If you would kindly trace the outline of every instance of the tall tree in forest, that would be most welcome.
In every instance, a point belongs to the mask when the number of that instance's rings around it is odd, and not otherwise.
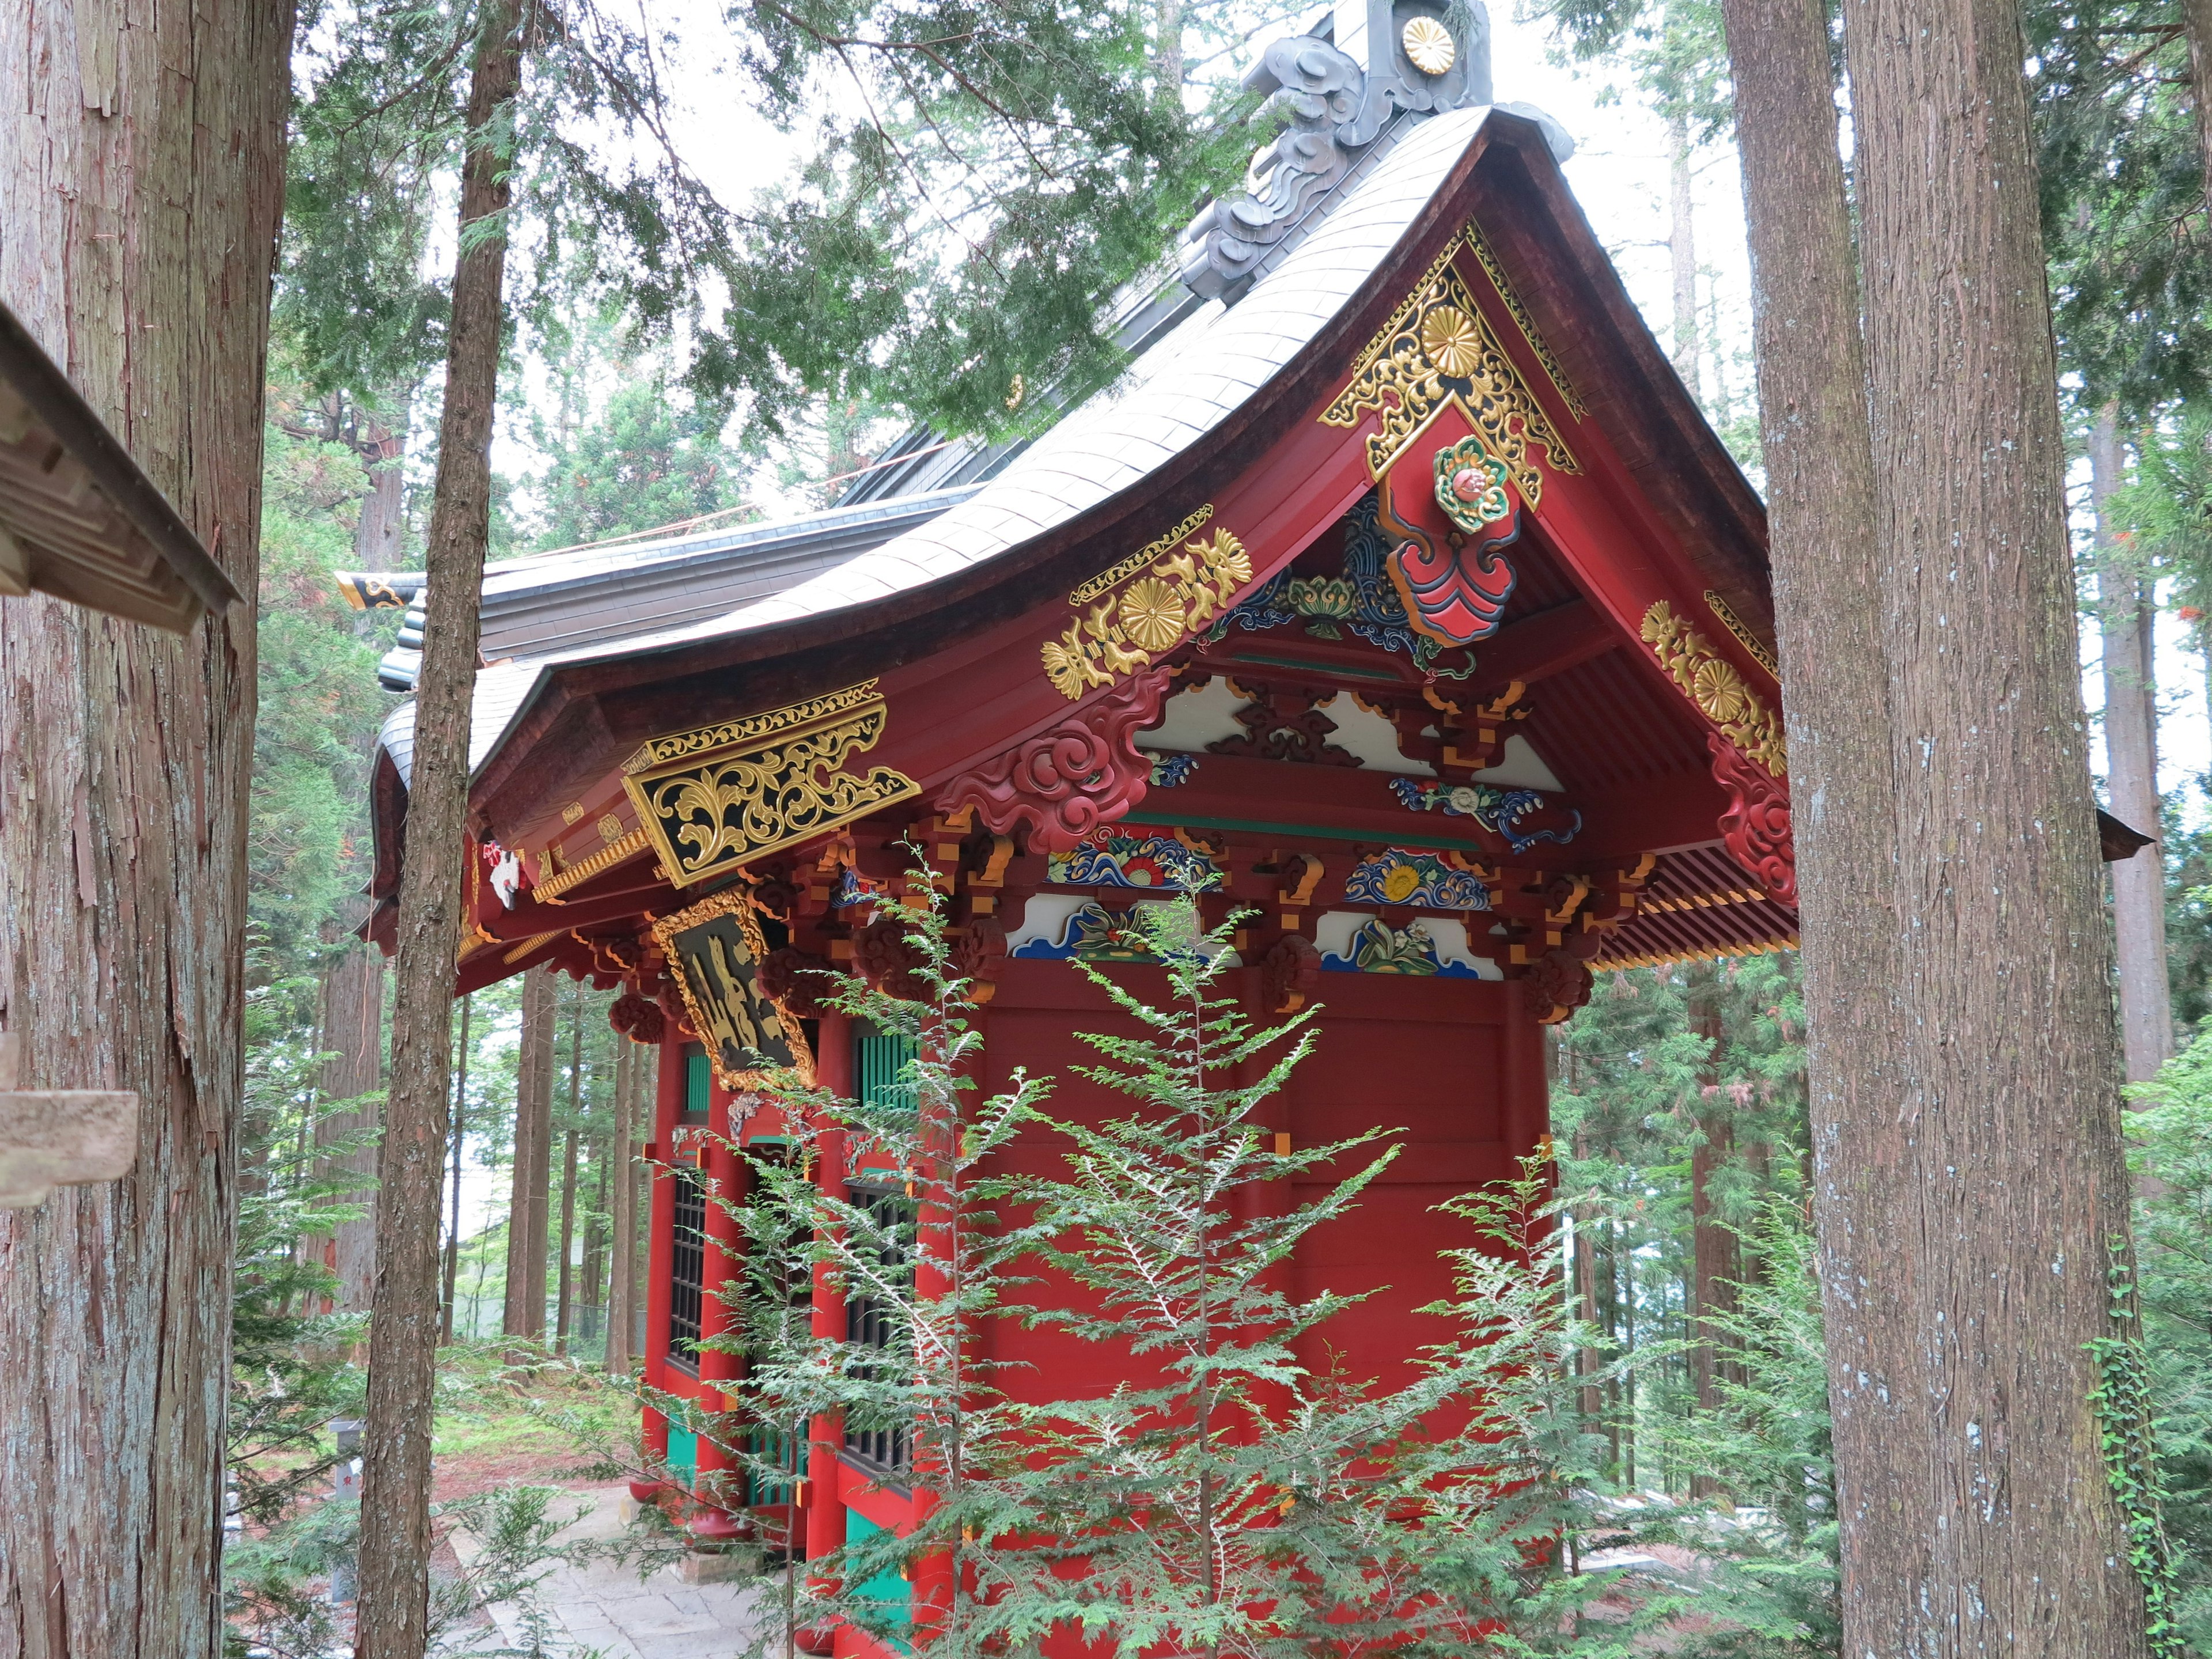
[[[544,1334],[553,1078],[557,995],[553,970],[541,966],[527,971],[523,977],[520,1035],[518,1053],[502,1335],[533,1340]]]
[[[634,1103],[642,1068],[640,1045],[625,1039],[617,1044],[614,1090],[615,1110],[610,1152],[609,1258],[605,1367],[611,1376],[629,1376],[632,1298],[635,1273],[637,1220],[634,1200],[635,1188],[633,1169]]]
[[[248,602],[175,638],[35,595],[0,604],[0,1024],[18,1048],[26,1087],[133,1091],[139,1098],[137,1164],[119,1182],[59,1189],[37,1209],[0,1211],[0,1389],[9,1430],[0,1440],[0,1655],[209,1659],[219,1650],[218,1577],[241,1040],[247,774],[253,739],[256,614]],[[280,0],[155,12],[17,0],[0,67],[0,293],[247,595],[256,592],[266,301],[281,198],[289,5]]]
[[[1953,1653],[2002,1642],[2019,1652],[2127,1656],[2145,1651],[2143,1591],[2101,1459],[2090,1343],[2119,1334],[2107,1307],[2107,1269],[2128,1229],[2112,1036],[2060,482],[2063,465],[2017,12],[2001,0],[1850,0],[1846,13],[1868,318],[1864,376],[1851,360],[1856,310],[1820,5],[1728,5],[1749,210],[1801,864],[1819,1219],[1843,1537],[1846,1652]],[[1871,526],[1876,556],[1852,544]]]
[[[435,493],[425,564],[430,590],[463,598],[434,611],[417,683],[409,802],[398,921],[391,1074],[380,1155],[377,1212],[378,1264],[372,1322],[365,1449],[357,1649],[361,1659],[422,1659],[427,1638],[429,1553],[430,1402],[438,1329],[438,1218],[451,1066],[453,976],[460,919],[452,896],[463,890],[471,706],[478,651],[477,605],[489,529],[491,435],[501,345],[512,116],[520,79],[522,17],[517,0],[487,0],[477,20]]]
[[[2106,401],[2094,416],[2088,444],[2104,695],[2102,715],[2110,809],[2122,822],[2159,842],[2163,840],[2157,773],[2158,746],[2154,641],[2155,577],[2120,524],[2115,498],[2125,483],[2117,403]],[[2110,865],[2125,1078],[2130,1084],[2152,1079],[2173,1051],[2173,1035],[2166,927],[2166,871],[2162,850],[2155,845]]]
[[[471,998],[462,998],[453,1100],[448,1132],[448,1208],[441,1296],[442,1312],[440,1339],[442,1343],[452,1344],[455,1335],[455,1304],[460,1244],[460,1218],[462,1191],[462,1164],[465,1146],[473,1006]]]
[[[557,1236],[555,1352],[566,1354],[571,1330],[573,1277],[571,1258],[574,1245],[578,1174],[579,1133],[583,1107],[584,1035],[584,1000],[582,985],[574,984],[569,999],[570,1030],[567,1121],[562,1131],[563,1147]]]

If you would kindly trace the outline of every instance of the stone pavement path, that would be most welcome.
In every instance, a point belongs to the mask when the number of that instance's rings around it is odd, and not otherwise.
[[[764,1628],[777,1628],[775,1601],[780,1577],[695,1586],[684,1582],[676,1565],[661,1567],[641,1580],[637,1566],[597,1559],[578,1566],[556,1566],[538,1588],[537,1603],[550,1618],[552,1634],[568,1644],[555,1653],[593,1654],[603,1659],[732,1659],[751,1651]],[[617,1508],[625,1488],[618,1485],[571,1492],[558,1501],[570,1509],[587,1500],[592,1510],[561,1534],[562,1540],[619,1538],[624,1529]],[[520,1607],[501,1603],[489,1609],[504,1640],[517,1644],[525,1632]],[[475,1634],[474,1644],[487,1645],[488,1631]]]

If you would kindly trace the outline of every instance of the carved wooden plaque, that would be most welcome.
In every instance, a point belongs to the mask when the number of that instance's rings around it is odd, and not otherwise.
[[[770,1069],[790,1068],[811,1081],[813,1058],[798,1023],[788,1018],[760,987],[758,966],[765,950],[757,917],[743,890],[731,890],[657,922],[652,932],[665,954],[694,1029],[707,1049],[719,1084],[732,1091],[762,1087]]]

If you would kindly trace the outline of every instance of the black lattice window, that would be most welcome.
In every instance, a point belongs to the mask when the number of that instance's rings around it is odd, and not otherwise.
[[[706,1196],[704,1179],[696,1169],[678,1166],[672,1171],[673,1197],[669,1340],[667,1355],[669,1361],[696,1376],[704,1293]]]
[[[850,1202],[870,1215],[878,1238],[884,1241],[881,1265],[885,1277],[896,1284],[912,1285],[913,1263],[902,1242],[909,1236],[915,1215],[915,1203],[901,1191],[855,1186],[849,1189]],[[848,1451],[884,1469],[903,1472],[911,1465],[911,1432],[904,1423],[856,1425],[849,1413],[844,1440]],[[847,1297],[848,1341],[881,1352],[892,1348],[896,1335],[895,1310],[886,1300],[873,1295],[860,1294]]]

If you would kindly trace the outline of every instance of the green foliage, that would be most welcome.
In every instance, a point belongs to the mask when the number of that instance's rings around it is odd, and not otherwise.
[[[2128,1532],[2130,1560],[2145,1591],[2148,1645],[2157,1659],[2178,1659],[2188,1650],[2175,1622],[2177,1595],[2171,1546],[2162,1522],[2163,1492],[2153,1423],[2154,1396],[2148,1362],[2136,1333],[2125,1235],[2117,1235],[2109,1241],[2111,1264],[2108,1273],[2112,1313],[2118,1332],[2085,1344],[2097,1369],[2098,1381],[2090,1395],[2107,1478]]]
[[[1590,1002],[1563,1029],[1551,1109],[1561,1200],[1575,1223],[1577,1281],[1592,1305],[1587,1316],[1631,1358],[1654,1350],[1611,1382],[1604,1409],[1613,1448],[1612,1474],[1626,1486],[1682,1490],[1695,1472],[1669,1422],[1687,1410],[1685,1349],[1690,1297],[1693,1156],[1716,1135],[1726,1146],[1705,1180],[1713,1224],[1743,1234],[1756,1227],[1771,1202],[1796,1195],[1806,1137],[1802,1015],[1794,957],[1774,955],[1710,964],[1620,971],[1601,976]],[[1691,1019],[1693,1000],[1717,1036],[1699,1030]]]
[[[2169,1062],[2155,1080],[2133,1091],[2147,1108],[2129,1115],[2132,1164],[2156,1184],[2139,1188],[2136,1211],[2136,1269],[2134,1285],[2157,1457],[2155,1474],[2142,1472],[2141,1484],[2157,1492],[2166,1534],[2172,1542],[2175,1592],[2172,1618],[2187,1645],[2200,1652],[2212,1651],[2212,1046],[2199,1039]]]
[[[542,1603],[543,1582],[557,1565],[577,1565],[611,1553],[596,1540],[562,1541],[557,1535],[584,1512],[561,1504],[569,1495],[558,1487],[515,1485],[434,1506],[433,1524],[442,1533],[465,1532],[471,1541],[471,1559],[456,1572],[432,1576],[428,1630],[430,1649],[446,1659],[562,1659],[573,1653]],[[226,1659],[320,1659],[343,1648],[346,1623],[322,1591],[324,1582],[351,1561],[359,1546],[359,1504],[349,1500],[325,1503],[269,1534],[234,1542],[225,1553]],[[511,1645],[494,1630],[477,1633],[486,1607],[512,1604],[521,1628],[520,1645]]]
[[[632,535],[738,506],[743,499],[739,479],[744,459],[721,444],[720,419],[669,386],[662,375],[648,373],[620,382],[594,418],[544,444],[548,461],[540,484],[544,503],[538,540],[549,550]],[[717,522],[743,522],[735,514]]]
[[[1111,377],[1122,361],[1102,317],[1113,296],[1146,277],[1200,202],[1237,178],[1257,137],[1243,123],[1253,100],[1231,86],[1186,97],[1182,33],[1164,40],[1153,7],[1029,0],[986,11],[958,0],[904,7],[846,0],[766,0],[729,10],[726,38],[635,27],[588,0],[532,15],[523,94],[505,147],[518,188],[508,228],[514,319],[542,333],[584,305],[610,305],[644,343],[680,338],[693,349],[690,385],[709,400],[739,399],[752,433],[780,434],[824,402],[881,401],[953,433],[1025,428]],[[314,386],[373,394],[415,385],[445,350],[442,284],[421,275],[437,183],[457,167],[475,9],[455,0],[398,5],[356,0],[319,6],[301,32],[278,319]],[[733,92],[787,132],[811,131],[805,161],[787,181],[744,204],[717,202],[668,143],[661,55],[727,66]],[[1190,7],[1194,40],[1240,37],[1280,3]],[[1058,397],[1024,399],[1017,382]]]
[[[1711,1621],[1677,1633],[1677,1652],[1716,1659],[1809,1659],[1841,1651],[1840,1582],[1835,1477],[1816,1249],[1801,1203],[1771,1199],[1740,1237],[1756,1270],[1738,1285],[1739,1307],[1711,1321],[1728,1340],[1737,1372],[1720,1374],[1717,1410],[1657,1419],[1650,1427],[1672,1462],[1717,1480],[1725,1496],[1717,1503],[1655,1504],[1635,1525],[1639,1542],[1683,1547],[1697,1553]]]
[[[2022,7],[2053,311],[2063,367],[2081,377],[2085,406],[2117,398],[2127,417],[2142,418],[2173,399],[2201,397],[2212,374],[2212,206],[2203,198],[2201,147],[2189,92],[2187,46],[2172,8],[2141,0],[2043,0]]]
[[[255,754],[248,828],[248,922],[258,977],[295,975],[319,963],[349,900],[366,878],[368,856],[366,805],[371,744],[389,699],[376,686],[377,643],[356,629],[355,615],[339,602],[331,574],[351,563],[354,525],[369,484],[356,453],[343,445],[295,434],[283,421],[282,403],[265,432]]]
[[[1582,62],[1611,61],[1629,70],[1638,89],[1663,119],[1686,121],[1694,143],[1705,143],[1726,137],[1733,129],[1734,113],[1720,0],[1536,0],[1527,8],[1529,15],[1549,21],[1573,58]]]
[[[316,1080],[324,1058],[296,1023],[293,1005],[305,987],[281,982],[248,993],[243,1142],[251,1151],[241,1162],[232,1329],[233,1355],[226,1458],[242,1517],[257,1528],[281,1523],[319,1491],[338,1459],[325,1432],[331,1419],[359,1415],[365,1395],[365,1373],[345,1356],[363,1333],[359,1316],[320,1315],[313,1310],[335,1288],[331,1276],[306,1243],[362,1215],[361,1180],[334,1164],[373,1135],[317,1141],[317,1116],[359,1109],[362,1102],[330,1103]]]
[[[973,1036],[939,915],[909,918],[927,998],[903,1004],[863,988],[836,992],[853,1013],[917,1045],[901,1087],[847,1103],[778,1080],[805,1121],[786,1116],[787,1153],[755,1158],[750,1198],[726,1208],[744,1231],[747,1281],[726,1291],[738,1333],[709,1342],[747,1355],[738,1423],[784,1425],[842,1410],[848,1430],[912,1429],[915,1479],[932,1500],[907,1536],[872,1531],[810,1567],[796,1621],[838,1617],[884,1638],[908,1638],[903,1608],[872,1590],[908,1577],[933,1650],[1027,1654],[1062,1633],[1115,1654],[1167,1650],[1290,1656],[1386,1645],[1413,1654],[1626,1653],[1681,1600],[1645,1583],[1626,1606],[1594,1612],[1622,1577],[1568,1565],[1621,1537],[1591,1500],[1604,1444],[1578,1416],[1566,1360],[1593,1340],[1571,1319],[1543,1266],[1550,1227],[1539,1172],[1453,1203],[1468,1243],[1453,1255],[1455,1294],[1426,1311],[1436,1334],[1401,1389],[1310,1359],[1352,1296],[1290,1294],[1282,1276],[1301,1237],[1351,1209],[1391,1157],[1384,1130],[1329,1146],[1279,1153],[1258,1115],[1315,1042],[1310,1015],[1261,1028],[1219,988],[1232,922],[1208,935],[1188,902],[1139,908],[1135,921],[1168,982],[1157,1004],[1087,967],[1135,1029],[1089,1038],[1102,1058],[1082,1074],[1130,1104],[1103,1120],[1054,1117],[1037,1082],[1018,1074],[1000,1096],[963,1105]],[[1103,1394],[1061,1395],[1052,1380],[977,1363],[992,1320],[1013,1320],[1108,1347],[1121,1384]],[[798,1291],[817,1267],[885,1326],[884,1346],[816,1338]],[[655,1403],[711,1436],[751,1480],[788,1478],[728,1426],[673,1401]],[[910,1207],[820,1189],[824,1134],[838,1135],[848,1177],[911,1199]],[[1257,1201],[1349,1156],[1359,1167],[1304,1202]],[[1062,1158],[997,1159],[1018,1133]]]

